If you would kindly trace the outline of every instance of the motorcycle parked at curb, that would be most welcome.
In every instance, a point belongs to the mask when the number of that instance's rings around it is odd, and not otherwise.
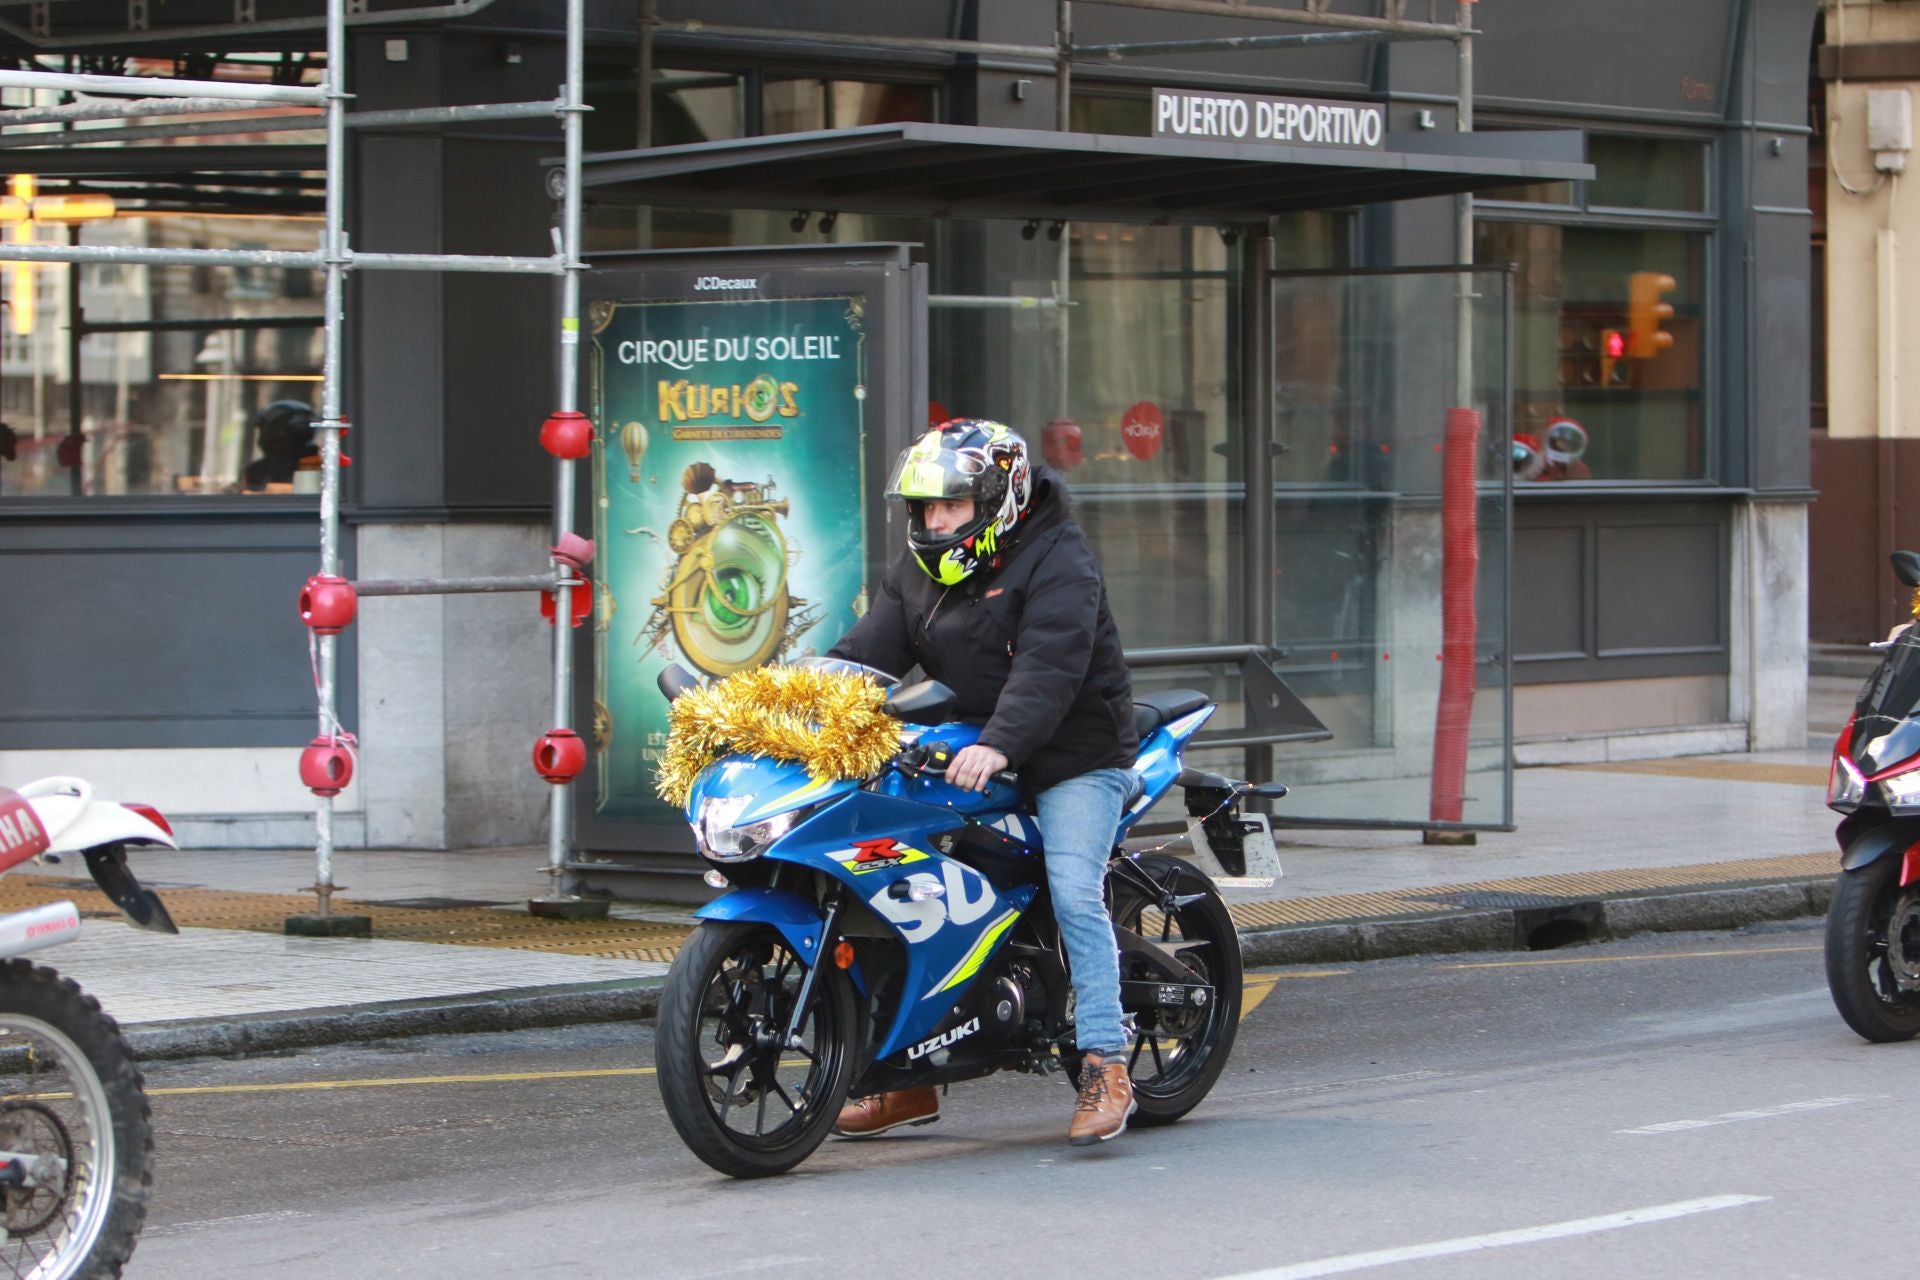
[[[40,1280],[109,1280],[120,1275],[144,1222],[152,1179],[152,1132],[143,1079],[117,1023],[72,980],[20,956],[79,936],[81,920],[74,902],[62,901],[0,916],[0,1229],[0,1272]],[[87,782],[54,776],[13,791],[0,787],[0,874],[37,859],[52,863],[77,853],[102,891],[136,927],[167,933],[179,932],[158,896],[141,886],[125,862],[128,845],[177,846],[165,818],[149,806],[95,800]]]
[[[981,794],[945,782],[946,762],[978,738],[980,726],[953,719],[953,691],[933,680],[902,687],[891,676],[850,663],[829,663],[882,683],[889,714],[901,722],[901,750],[872,778],[836,781],[812,776],[802,765],[763,756],[725,755],[699,774],[685,809],[712,884],[729,890],[697,911],[700,923],[677,955],[660,996],[656,1053],[659,1086],[671,1122],[691,1150],[713,1168],[740,1179],[778,1174],[799,1165],[826,1137],[847,1097],[977,1078],[1003,1070],[1078,1075],[1070,975],[1049,900],[1038,828],[1012,774],[998,774]],[[1235,1038],[1243,990],[1239,937],[1215,883],[1183,858],[1115,849],[1107,869],[1107,894],[1121,960],[1122,1010],[1135,1021],[1129,1060],[1141,1127],[1171,1124],[1199,1105],[1221,1073]],[[1265,815],[1240,812],[1244,797],[1285,795],[1279,784],[1254,785],[1184,767],[1181,754],[1216,707],[1201,692],[1173,691],[1142,698],[1135,707],[1141,742],[1120,835],[1174,785],[1184,787],[1191,828],[1229,872],[1244,873],[1250,850],[1277,869]],[[692,683],[685,671],[670,667],[659,682],[670,700]]]

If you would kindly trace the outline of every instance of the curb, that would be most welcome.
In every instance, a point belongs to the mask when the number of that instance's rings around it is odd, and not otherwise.
[[[1652,932],[1732,930],[1756,923],[1825,915],[1832,896],[1831,877],[1683,892],[1654,892],[1431,915],[1251,929],[1240,932],[1244,961],[1249,967],[1346,963],[1429,954],[1543,950]],[[234,1019],[199,1019],[124,1027],[137,1060],[166,1060],[210,1056],[231,1057],[432,1034],[463,1034],[654,1019],[663,978],[646,978],[589,984],[501,990],[455,996],[266,1014]]]
[[[232,1019],[191,1019],[122,1028],[138,1060],[165,1060],[208,1056],[241,1057],[287,1050],[434,1034],[460,1034],[652,1019],[657,1011],[661,977],[608,982],[505,990],[366,1005],[279,1012]]]
[[[1347,963],[1424,954],[1553,949],[1572,944],[1622,938],[1639,933],[1736,929],[1755,923],[1826,915],[1834,881],[1823,878],[1684,892],[1653,892],[1592,899],[1569,899],[1516,908],[1489,909],[1423,916],[1246,930],[1241,933],[1244,962],[1249,966]]]

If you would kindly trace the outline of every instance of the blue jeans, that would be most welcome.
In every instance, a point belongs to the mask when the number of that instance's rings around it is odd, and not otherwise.
[[[1122,1021],[1117,944],[1103,894],[1105,867],[1114,842],[1130,782],[1128,771],[1109,767],[1075,777],[1037,794],[1036,805],[1054,913],[1066,951],[1076,998],[1076,1041],[1078,1049],[1106,1054],[1124,1052],[1131,1039]]]

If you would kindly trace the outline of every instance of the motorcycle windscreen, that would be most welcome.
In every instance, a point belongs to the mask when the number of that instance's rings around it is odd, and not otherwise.
[[[1915,718],[1920,709],[1920,636],[1915,635],[1918,626],[1909,628],[1895,640],[1883,664],[1863,688],[1856,703],[1854,727],[1849,752],[1855,763],[1870,776],[1920,754],[1920,721]]]

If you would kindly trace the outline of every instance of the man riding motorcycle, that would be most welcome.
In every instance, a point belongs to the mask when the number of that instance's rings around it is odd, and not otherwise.
[[[1101,885],[1132,779],[1128,769],[1137,751],[1130,680],[1099,568],[1080,527],[1070,517],[1065,484],[1048,469],[1032,467],[1026,442],[1004,424],[958,419],[928,432],[899,457],[885,493],[906,502],[908,548],[887,570],[872,608],[827,655],[900,674],[917,665],[956,692],[960,715],[985,722],[978,743],[957,752],[946,770],[949,783],[981,791],[996,772],[1015,768],[1037,812],[1054,912],[1067,951],[1075,995],[1076,1043],[1084,1062],[1068,1139],[1085,1146],[1119,1136],[1136,1107],[1124,1055],[1130,1038],[1121,1013],[1116,943]],[[834,1127],[842,1136],[865,1137],[938,1119],[938,1095],[930,1086],[850,1101]]]

